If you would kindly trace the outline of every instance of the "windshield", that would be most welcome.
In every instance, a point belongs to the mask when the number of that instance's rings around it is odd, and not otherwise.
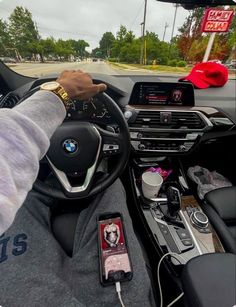
[[[39,2],[27,0],[0,0],[0,57],[10,68],[23,75],[36,77],[53,74],[57,74],[66,69],[79,69],[92,73],[103,73],[112,75],[137,74],[155,74],[186,75],[195,64],[203,60],[211,34],[202,32],[201,27],[205,9],[200,7],[193,10],[187,10],[178,5],[165,3],[154,0],[108,0],[98,1],[90,0],[84,1],[68,0],[62,4],[55,0],[43,0]],[[228,32],[216,33],[211,51],[207,59],[226,65],[229,69],[232,78],[235,74],[236,44],[236,21],[234,16]]]

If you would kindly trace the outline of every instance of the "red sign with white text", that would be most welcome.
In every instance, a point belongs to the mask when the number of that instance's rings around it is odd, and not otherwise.
[[[204,32],[227,32],[232,21],[234,14],[234,10],[212,9],[211,8],[206,10],[204,18],[202,23],[202,27],[201,31]]]

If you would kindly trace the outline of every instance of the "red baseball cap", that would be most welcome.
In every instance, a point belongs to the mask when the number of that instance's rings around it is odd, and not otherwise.
[[[210,62],[206,62],[202,63],[199,63],[194,66],[191,71],[189,75],[178,80],[181,81],[190,81],[196,88],[203,89],[210,87],[220,87],[225,85],[225,84],[228,80],[228,69],[223,65],[218,63]]]

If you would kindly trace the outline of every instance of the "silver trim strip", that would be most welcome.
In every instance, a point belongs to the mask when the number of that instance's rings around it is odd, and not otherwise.
[[[182,210],[180,210],[179,213],[182,219],[182,221],[183,221],[191,236],[200,255],[203,255],[203,253],[195,237],[189,224]]]
[[[80,186],[71,186],[71,185],[66,174],[62,171],[56,168],[56,167],[50,160],[46,155],[46,157],[49,163],[49,164],[55,173],[58,179],[63,186],[67,192],[74,194],[83,192],[87,190],[90,184],[96,169],[99,156],[101,150],[102,140],[100,133],[98,131],[95,126],[93,126],[99,138],[99,144],[98,149],[95,160],[94,164],[87,170],[87,172],[84,183]]]
[[[161,198],[152,198],[150,199],[154,202],[160,203],[161,202],[167,202],[167,198],[165,197]]]
[[[143,140],[146,141],[144,140],[150,141],[148,140],[163,141],[187,141],[191,142],[196,140],[196,137],[195,139],[181,138],[157,138],[159,137],[155,138],[145,138],[147,137],[140,138],[136,138],[131,136],[131,140],[135,140],[135,141],[139,140]]]

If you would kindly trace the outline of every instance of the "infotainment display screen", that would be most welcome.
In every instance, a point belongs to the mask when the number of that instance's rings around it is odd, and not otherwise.
[[[190,106],[194,106],[194,92],[192,84],[188,83],[178,83],[156,82],[137,82],[134,86],[130,99],[129,104],[132,105],[159,105]]]

